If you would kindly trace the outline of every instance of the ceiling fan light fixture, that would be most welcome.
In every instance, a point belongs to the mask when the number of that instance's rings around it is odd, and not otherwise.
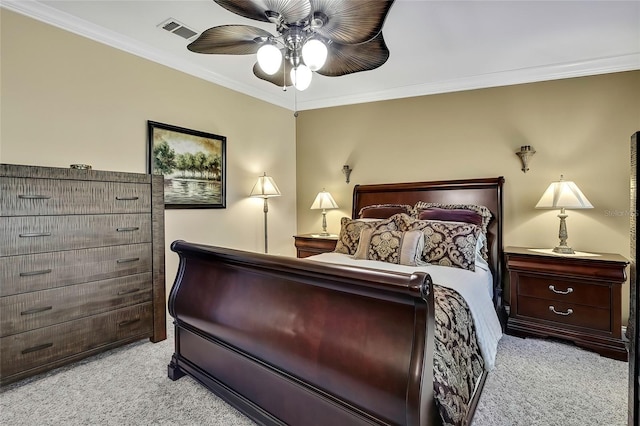
[[[260,67],[266,74],[271,75],[275,74],[280,68],[282,61],[282,53],[274,44],[266,43],[258,49],[257,53],[257,57],[258,63]]]
[[[308,88],[311,82],[312,78],[312,72],[305,64],[300,64],[297,68],[292,68],[290,74],[291,80],[295,88],[300,91],[303,91]]]
[[[312,71],[316,71],[320,69],[324,64],[326,62],[328,50],[325,44],[319,40],[314,38],[310,38],[304,45],[302,49],[302,55],[304,62],[308,68]]]

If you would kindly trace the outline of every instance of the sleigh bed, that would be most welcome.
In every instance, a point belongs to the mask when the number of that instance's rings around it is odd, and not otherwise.
[[[493,365],[503,312],[502,299],[502,177],[482,179],[354,186],[352,218],[343,218],[336,252],[300,259],[267,255],[177,241],[171,247],[181,257],[178,273],[169,297],[169,311],[175,323],[175,351],[167,370],[172,381],[188,374],[259,424],[274,425],[360,425],[383,424],[413,425],[470,424],[487,375]],[[460,241],[461,230],[473,230],[457,248],[441,249],[439,237],[448,232]],[[484,219],[466,216],[478,205]],[[477,249],[471,254],[465,251],[473,243]],[[398,240],[402,251],[388,242]]]

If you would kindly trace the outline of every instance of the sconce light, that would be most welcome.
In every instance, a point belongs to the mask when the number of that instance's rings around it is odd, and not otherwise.
[[[522,163],[522,169],[521,169],[525,174],[529,169],[528,164],[531,157],[537,152],[529,145],[523,145],[525,146],[521,146],[520,151],[516,152]]]
[[[345,175],[347,185],[350,181],[350,175],[353,169],[348,166],[350,165],[344,165],[342,170]]]

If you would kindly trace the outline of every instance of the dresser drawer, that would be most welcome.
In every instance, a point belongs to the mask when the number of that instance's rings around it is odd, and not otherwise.
[[[609,309],[611,302],[611,290],[609,286],[588,283],[584,281],[571,280],[560,278],[556,276],[532,275],[521,273],[518,277],[518,294],[522,296],[528,296],[553,301],[557,301]]]
[[[152,306],[150,302],[102,314],[6,337],[0,338],[0,374],[4,380],[11,375],[55,361],[78,353],[96,348],[118,341],[138,336],[141,338],[152,335]]]
[[[0,256],[7,256],[86,248],[151,242],[151,222],[149,214],[126,214],[122,215],[53,216],[11,217],[0,217]]]
[[[152,270],[152,247],[151,243],[136,244],[54,252],[28,255],[5,257],[0,258],[0,296],[7,296],[20,293],[29,292],[93,281],[97,281],[117,277],[148,272]]]
[[[0,177],[0,191],[3,195],[0,200],[0,216],[55,215],[80,214],[122,213],[138,213],[151,211],[151,202],[148,184],[113,182],[102,182],[90,181]]]
[[[130,305],[151,301],[152,287],[152,277],[150,272],[146,273],[52,289],[9,296],[0,298],[0,336],[2,337],[89,316]]]
[[[594,307],[528,297],[519,295],[517,300],[518,302],[518,316],[522,316],[555,322],[559,324],[583,327],[596,330],[607,331],[611,331],[611,313],[609,309],[598,308]]]

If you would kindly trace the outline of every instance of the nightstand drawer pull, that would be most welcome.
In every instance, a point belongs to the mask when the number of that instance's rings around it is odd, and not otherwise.
[[[566,291],[556,290],[554,285],[549,285],[548,288],[552,291],[557,294],[561,294],[565,295],[573,292],[574,291],[573,288],[569,287],[568,288]]]
[[[134,196],[130,197],[126,197],[116,196],[115,199],[121,201],[129,201],[138,200],[139,198],[140,197]]]
[[[549,306],[549,310],[554,313],[558,315],[560,315],[567,316],[572,314],[573,312],[574,311],[570,308],[565,312],[560,312],[555,310],[554,306],[550,305],[552,306]]]

